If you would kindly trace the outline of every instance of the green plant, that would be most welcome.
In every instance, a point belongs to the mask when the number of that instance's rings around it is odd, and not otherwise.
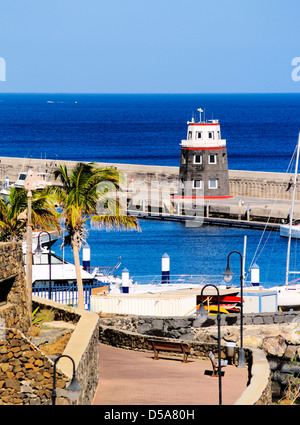
[[[32,325],[34,325],[39,322],[41,322],[43,319],[43,317],[35,317],[39,309],[39,307],[37,307],[32,313]]]
[[[33,311],[32,316],[33,320],[32,321],[32,325],[45,321],[53,321],[54,319],[54,312],[51,310],[45,309],[41,310],[38,314],[38,311],[40,307],[38,307]]]
[[[28,202],[27,191],[23,188],[11,187],[8,195],[4,196],[0,196],[0,240],[6,242],[8,241],[15,242],[22,240],[26,231],[27,221],[27,212]],[[32,219],[33,229],[43,228],[45,230],[60,230],[59,218],[60,214],[55,209],[56,196],[50,193],[48,188],[37,191],[33,191],[32,200]]]

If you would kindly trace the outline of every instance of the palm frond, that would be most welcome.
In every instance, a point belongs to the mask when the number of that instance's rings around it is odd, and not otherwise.
[[[109,230],[130,230],[141,231],[138,221],[135,217],[125,216],[115,215],[117,216],[106,214],[108,215],[99,215],[91,217],[91,223],[95,228],[99,228]]]
[[[63,187],[55,189],[56,194],[63,209],[63,214],[65,218],[66,227],[68,232],[67,243],[76,243],[77,248],[83,242],[86,235],[85,230],[86,223],[89,219],[96,227],[118,228],[122,230],[126,229],[139,230],[139,225],[135,218],[125,216],[121,211],[120,204],[117,195],[121,179],[118,171],[112,168],[97,167],[96,163],[77,163],[69,173],[65,165],[61,165],[59,169],[54,173],[55,178],[60,178]]]

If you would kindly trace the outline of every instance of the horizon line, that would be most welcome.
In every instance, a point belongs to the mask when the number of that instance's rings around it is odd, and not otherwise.
[[[11,92],[1,92],[0,90],[0,95],[5,94],[40,94],[55,95],[59,94],[70,95],[229,95],[227,94],[234,95],[245,95],[245,94],[249,95],[286,94],[300,94],[300,92],[288,92],[290,91],[284,92],[46,92],[48,91],[42,92],[30,92],[32,91],[24,92],[13,91]]]

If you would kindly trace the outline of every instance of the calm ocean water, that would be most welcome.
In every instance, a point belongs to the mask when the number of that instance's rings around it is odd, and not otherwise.
[[[198,107],[205,109],[205,119],[219,119],[223,138],[227,140],[229,169],[286,172],[300,132],[300,94],[233,94],[144,95],[21,94],[0,94],[0,156],[9,156],[92,161],[179,166],[180,141],[186,137],[186,122],[194,116],[198,120]],[[246,269],[250,266],[256,252],[260,257],[254,259],[261,268],[261,281],[272,283],[284,281],[287,242],[276,234],[265,233],[259,246],[262,231],[205,226],[198,228],[188,228],[181,223],[140,220],[142,232],[111,232],[90,230],[88,242],[91,248],[92,266],[110,266],[116,263],[118,256],[122,255],[122,265],[119,272],[126,266],[132,275],[160,275],[161,257],[166,251],[170,256],[172,274],[220,274],[225,270],[227,254],[234,249],[243,252],[244,235],[247,235],[247,246]],[[296,242],[293,240],[292,253],[293,261],[290,267],[297,267]],[[233,269],[239,274],[239,259],[232,256]],[[66,251],[65,256],[72,261],[72,254]],[[58,242],[56,251],[61,254]]]

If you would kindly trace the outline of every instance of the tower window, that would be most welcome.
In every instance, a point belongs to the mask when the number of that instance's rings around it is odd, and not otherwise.
[[[202,180],[198,179],[194,180],[193,181],[193,188],[196,189],[202,189]]]
[[[188,134],[188,139],[191,140],[192,140],[192,131],[189,131]]]
[[[194,164],[202,164],[202,155],[200,154],[195,154],[194,157]]]
[[[217,162],[217,155],[215,154],[209,154],[208,163],[211,164],[216,164]]]
[[[208,185],[209,189],[217,189],[218,187],[218,179],[209,179]]]
[[[196,139],[202,139],[202,132],[201,131],[197,131],[196,134]]]
[[[208,132],[208,138],[210,139],[214,139],[214,132]]]

